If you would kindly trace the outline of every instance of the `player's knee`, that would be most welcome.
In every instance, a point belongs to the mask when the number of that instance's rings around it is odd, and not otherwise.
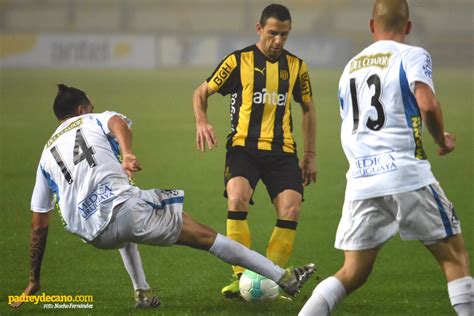
[[[249,199],[241,195],[237,194],[233,194],[228,196],[228,207],[230,210],[237,211],[248,211],[249,205]]]
[[[294,221],[298,221],[299,217],[300,209],[300,205],[293,204],[289,204],[287,205],[279,208],[278,211],[278,217],[282,219],[285,219]]]

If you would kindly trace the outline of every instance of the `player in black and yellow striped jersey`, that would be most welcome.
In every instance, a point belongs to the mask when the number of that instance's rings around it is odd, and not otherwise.
[[[228,137],[227,148],[240,147],[277,152],[296,153],[296,146],[292,133],[291,104],[291,96],[298,102],[310,102],[312,92],[306,65],[302,60],[285,50],[275,59],[268,58],[255,44],[229,55],[224,59],[208,79],[207,84],[209,88],[223,95],[231,94],[231,132]]]
[[[231,131],[227,138],[226,163],[224,177],[228,202],[227,235],[231,238],[250,248],[251,241],[247,215],[255,188],[259,180],[263,181],[277,212],[277,221],[267,247],[267,257],[280,266],[286,266],[292,251],[303,193],[303,186],[315,181],[316,177],[315,148],[316,121],[310,81],[306,63],[283,48],[291,29],[291,17],[287,8],[281,5],[272,4],[266,7],[257,26],[257,32],[260,38],[256,44],[234,52],[225,57],[209,78],[194,91],[193,104],[197,130],[196,139],[198,149],[204,152],[206,145],[210,150],[217,145],[217,139],[212,127],[207,118],[208,97],[217,92],[230,96]],[[303,117],[304,154],[300,165],[298,160],[295,141],[292,133],[293,127],[291,112],[291,98],[302,105]],[[221,290],[226,297],[238,297],[238,278],[245,269],[233,266],[235,279],[232,283]]]

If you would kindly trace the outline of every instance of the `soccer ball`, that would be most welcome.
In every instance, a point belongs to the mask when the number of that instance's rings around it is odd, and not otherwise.
[[[246,270],[240,277],[239,285],[239,289],[241,294],[245,301],[257,301],[259,300],[268,301],[276,299],[279,293],[279,286],[273,281],[250,270]]]

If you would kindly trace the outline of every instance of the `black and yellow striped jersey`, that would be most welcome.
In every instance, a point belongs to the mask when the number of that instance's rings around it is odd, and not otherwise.
[[[298,103],[310,101],[312,93],[310,81],[306,64],[299,58],[285,50],[276,60],[272,61],[261,52],[255,44],[241,50],[236,51],[225,57],[207,80],[209,87],[213,90],[223,95],[231,94],[230,108],[231,120],[231,132],[228,136],[227,148],[238,146],[254,149],[277,152],[296,153],[296,145],[292,134],[291,95]]]

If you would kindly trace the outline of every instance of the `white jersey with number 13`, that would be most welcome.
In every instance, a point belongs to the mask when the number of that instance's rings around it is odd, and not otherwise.
[[[420,111],[414,95],[415,82],[422,82],[429,85],[434,92],[431,57],[425,49],[391,41],[377,41],[365,49],[348,62],[339,82],[340,113],[342,118],[341,139],[344,151],[350,165],[347,175],[346,200],[357,200],[411,191],[436,182],[422,146],[422,123]]]

